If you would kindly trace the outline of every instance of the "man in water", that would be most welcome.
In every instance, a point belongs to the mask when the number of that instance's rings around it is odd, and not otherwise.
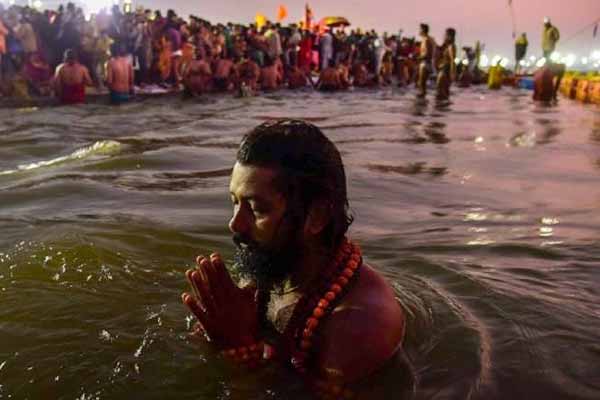
[[[432,71],[433,52],[435,47],[435,42],[429,35],[429,26],[426,24],[420,24],[420,32],[421,42],[419,56],[419,61],[417,85],[419,92],[417,97],[425,97],[427,89],[427,82]]]
[[[369,75],[367,67],[364,62],[360,61],[356,61],[352,67],[353,86],[358,87],[368,87],[373,86],[373,81],[369,79]]]
[[[446,32],[438,67],[437,88],[437,100],[448,100],[450,96],[450,86],[452,82],[456,80],[456,65],[455,61],[456,55],[456,50],[455,41],[456,31],[452,28],[448,28]]]
[[[277,66],[273,58],[266,54],[265,59],[265,66],[261,70],[260,77],[260,81],[261,89],[265,91],[270,91],[277,90],[279,85],[280,80],[279,71]]]
[[[544,18],[544,26],[542,38],[542,45],[543,55],[546,60],[550,60],[550,58],[556,47],[556,44],[560,38],[560,34],[558,29],[554,26],[552,24],[549,18]]]
[[[210,66],[204,58],[205,52],[200,50],[200,47],[197,47],[195,52],[197,57],[189,63],[183,73],[183,79],[186,95],[198,96],[209,91],[211,87],[212,77],[212,71]]]
[[[107,62],[107,72],[106,83],[110,93],[110,100],[112,104],[120,104],[129,101],[130,97],[134,94],[134,76],[132,64],[127,54],[127,49],[124,43],[121,43],[116,46],[114,56]]]
[[[76,104],[85,102],[85,87],[93,85],[88,69],[78,62],[77,54],[71,49],[67,49],[64,54],[64,63],[57,67],[55,75],[55,93],[62,104]]]
[[[304,88],[308,86],[308,85],[312,86],[312,82],[310,78],[306,72],[302,69],[296,65],[292,65],[289,69],[287,73],[287,80],[289,89],[295,89]]]
[[[257,63],[253,60],[249,58],[247,52],[244,56],[236,66],[236,74],[239,80],[239,84],[238,89],[244,91],[255,92],[258,88],[258,82],[261,74],[261,70]]]
[[[244,136],[238,150],[229,188],[234,214],[229,224],[237,250],[237,268],[245,282],[240,286],[233,281],[219,254],[197,257],[197,267],[185,272],[193,290],[182,294],[182,300],[199,320],[195,331],[209,339],[226,358],[252,368],[271,360],[293,368],[310,384],[320,398],[332,399],[351,398],[364,387],[354,385],[377,370],[399,353],[405,332],[405,316],[394,296],[394,291],[378,272],[364,262],[359,247],[347,237],[347,230],[352,221],[348,208],[345,172],[339,150],[317,127],[301,121],[283,120],[260,125]]]
[[[342,89],[342,84],[339,71],[335,66],[335,60],[331,59],[328,66],[321,71],[319,78],[315,86],[318,90],[323,91],[336,91]]]
[[[521,69],[521,61],[524,59],[527,52],[528,42],[527,38],[526,33],[522,33],[516,41],[515,44],[515,74],[519,73]]]
[[[214,69],[213,86],[216,91],[224,92],[229,90],[231,85],[235,79],[235,72],[234,63],[231,59],[227,58],[220,58],[215,61],[214,65]]]

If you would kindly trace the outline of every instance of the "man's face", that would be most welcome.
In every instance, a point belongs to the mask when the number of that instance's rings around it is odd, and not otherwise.
[[[298,259],[302,246],[302,226],[294,226],[287,214],[287,202],[285,196],[276,189],[274,183],[278,173],[271,168],[253,166],[236,163],[233,169],[230,185],[230,193],[233,206],[233,216],[228,226],[234,235],[234,241],[238,249],[236,260],[238,267],[242,273],[248,275],[259,283],[266,281],[280,284],[292,271]]]

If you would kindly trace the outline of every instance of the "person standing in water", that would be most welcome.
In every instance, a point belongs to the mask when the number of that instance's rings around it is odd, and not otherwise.
[[[85,87],[93,85],[88,69],[79,62],[75,51],[71,49],[67,49],[64,54],[64,62],[57,67],[55,75],[55,93],[62,104],[76,104],[85,102]]]
[[[450,96],[450,86],[452,82],[456,80],[456,65],[455,61],[456,55],[456,49],[455,40],[456,32],[454,28],[446,28],[444,43],[442,46],[442,53],[439,61],[437,81],[437,100],[447,100]]]
[[[525,57],[527,52],[528,42],[527,38],[526,33],[522,33],[517,39],[515,43],[515,74],[519,73],[521,69],[521,62]]]
[[[133,68],[130,60],[127,56],[127,50],[125,44],[121,43],[116,46],[116,50],[115,55],[108,61],[107,68],[107,75],[106,82],[110,92],[110,100],[112,104],[120,104],[129,101],[130,97],[134,94],[134,79]]]
[[[427,90],[427,82],[432,71],[433,51],[434,53],[435,44],[434,40],[429,35],[429,26],[426,24],[420,24],[420,34],[421,40],[419,56],[419,61],[417,85],[418,89],[418,97],[425,97]]]
[[[190,62],[186,67],[183,73],[183,78],[185,93],[192,96],[198,96],[209,91],[210,91],[213,77],[211,67],[204,58],[205,51],[202,51],[200,46],[195,49],[195,59]]]

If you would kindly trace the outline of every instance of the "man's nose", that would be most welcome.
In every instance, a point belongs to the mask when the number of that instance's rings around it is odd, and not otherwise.
[[[238,233],[244,235],[249,233],[249,228],[250,226],[248,218],[248,213],[244,211],[244,207],[237,207],[234,211],[233,215],[229,223],[229,228],[232,233]]]

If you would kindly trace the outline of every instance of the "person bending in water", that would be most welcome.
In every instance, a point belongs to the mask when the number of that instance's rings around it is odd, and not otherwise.
[[[365,64],[361,61],[357,61],[352,67],[353,85],[356,87],[368,87],[373,86],[373,81],[369,79],[369,75],[368,70]]]
[[[308,86],[312,86],[313,84],[310,78],[305,71],[296,65],[292,65],[287,73],[287,80],[289,89],[295,89],[304,88]]]
[[[452,82],[456,80],[456,63],[455,65],[456,51],[455,41],[456,31],[452,28],[448,28],[445,34],[445,38],[438,67],[437,86],[437,100],[447,100],[450,96],[450,86]]]
[[[253,368],[271,360],[293,368],[301,375],[320,398],[329,399],[351,398],[366,387],[354,385],[377,370],[400,353],[405,331],[405,315],[395,298],[394,291],[375,268],[365,263],[360,247],[346,235],[351,221],[344,168],[338,148],[316,127],[303,121],[281,120],[263,123],[244,136],[239,147],[229,186],[233,212],[229,225],[237,251],[235,259],[243,281],[236,285],[219,253],[196,257],[196,267],[185,272],[192,290],[182,294],[182,301],[198,319],[194,335],[207,338],[226,359]]]
[[[56,68],[54,86],[56,95],[62,104],[76,104],[85,102],[85,87],[93,85],[88,69],[78,62],[77,54],[71,49],[67,49],[64,54],[64,62]]]
[[[420,24],[420,32],[421,42],[419,56],[419,62],[417,83],[418,91],[418,97],[425,97],[427,90],[427,82],[432,71],[433,51],[434,53],[435,44],[434,40],[429,35],[429,26],[426,24]]]
[[[336,91],[342,89],[342,83],[340,78],[340,74],[338,70],[335,66],[335,60],[331,59],[327,68],[324,68],[321,72],[318,80],[315,86],[318,90],[323,91]]]
[[[106,84],[110,92],[110,99],[111,103],[117,105],[127,102],[134,93],[134,76],[133,67],[130,60],[127,56],[127,49],[125,43],[121,43],[116,46],[114,56],[107,62],[107,71]]]

